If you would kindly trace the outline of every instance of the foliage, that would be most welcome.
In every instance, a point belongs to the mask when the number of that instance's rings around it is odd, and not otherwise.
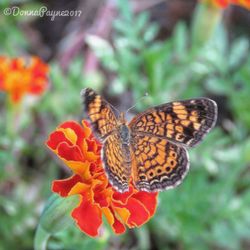
[[[116,236],[107,226],[99,239],[88,238],[72,224],[65,230],[53,234],[48,244],[48,249],[106,249],[110,247],[125,249],[167,249],[203,250],[208,249],[221,249],[236,250],[249,248],[250,222],[250,153],[250,115],[249,110],[250,76],[249,37],[239,37],[230,41],[224,26],[220,23],[206,41],[194,40],[194,29],[199,29],[198,20],[193,19],[192,28],[181,22],[177,24],[170,38],[162,41],[156,39],[159,28],[158,24],[152,22],[148,13],[133,14],[127,1],[118,1],[120,13],[114,23],[111,42],[89,34],[86,40],[102,64],[103,68],[90,77],[83,73],[84,61],[79,58],[74,59],[66,73],[61,70],[57,61],[50,62],[50,90],[36,100],[25,99],[19,110],[14,110],[9,107],[4,93],[0,93],[0,211],[0,249],[32,249],[35,232],[43,206],[50,195],[51,181],[68,175],[62,162],[53,161],[44,144],[48,134],[61,122],[70,119],[80,119],[82,115],[80,92],[82,88],[89,86],[100,92],[104,89],[104,76],[110,74],[114,77],[105,92],[109,97],[121,96],[128,92],[132,94],[134,101],[148,91],[149,96],[136,106],[139,112],[150,106],[174,100],[204,96],[208,96],[217,101],[219,110],[218,125],[197,148],[190,150],[191,170],[182,185],[176,189],[160,193],[157,213],[150,222],[141,228],[130,231],[121,236]],[[0,51],[8,55],[15,56],[28,47],[28,43],[17,24],[22,21],[16,18],[1,17]],[[98,79],[93,86],[90,79]],[[5,3],[1,8],[9,5]]]

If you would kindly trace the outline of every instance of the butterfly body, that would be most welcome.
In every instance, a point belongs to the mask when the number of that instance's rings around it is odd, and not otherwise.
[[[121,141],[122,144],[125,145],[129,145],[130,143],[131,136],[131,132],[126,122],[124,117],[124,113],[122,113],[122,118],[118,120],[118,130]]]
[[[102,151],[102,160],[104,164],[105,171],[112,186],[120,192],[125,192],[129,190],[129,183],[133,182],[135,186],[138,190],[150,192],[165,190],[176,186],[181,183],[188,171],[189,167],[189,159],[187,148],[197,145],[215,124],[217,117],[217,106],[215,102],[207,98],[200,98],[181,101],[163,104],[149,109],[136,116],[128,123],[123,112],[117,117],[108,103],[91,89],[87,88],[81,92],[84,102],[84,107],[90,121],[95,134],[103,144]]]

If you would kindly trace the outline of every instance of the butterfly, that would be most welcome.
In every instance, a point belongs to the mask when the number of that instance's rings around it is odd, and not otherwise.
[[[93,90],[89,88],[85,88],[80,92],[83,100],[84,109],[88,116],[92,128],[95,135],[103,145],[101,153],[105,171],[110,183],[117,191],[122,193],[128,191],[131,178],[136,189],[142,191],[153,192],[165,190],[175,187],[180,184],[187,173],[189,169],[189,157],[187,148],[197,145],[214,126],[217,119],[217,105],[213,100],[206,98],[201,98],[172,102],[153,107],[137,115],[128,123],[125,118],[125,114],[122,112],[117,116],[114,112],[111,105]]]

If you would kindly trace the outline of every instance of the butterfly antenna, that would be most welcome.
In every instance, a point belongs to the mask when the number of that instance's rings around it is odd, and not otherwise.
[[[106,101],[114,110],[118,112],[119,115],[120,111],[114,106],[110,103]]]
[[[132,109],[143,99],[148,96],[148,95],[147,91],[144,95],[137,99],[137,100],[134,105],[129,108],[125,113],[126,114]]]

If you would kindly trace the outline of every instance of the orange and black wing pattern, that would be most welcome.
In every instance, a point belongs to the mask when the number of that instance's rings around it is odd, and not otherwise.
[[[200,142],[203,138],[212,128],[215,125],[217,117],[217,105],[213,100],[206,98],[195,99],[173,102],[151,108],[138,115],[130,122],[129,127],[134,134],[143,134],[153,136],[160,138],[165,138],[175,143],[190,147],[194,146]]]
[[[102,150],[102,160],[104,164],[105,171],[108,177],[109,181],[116,190],[123,193],[129,190],[129,182],[131,174],[131,168],[130,163],[131,165],[130,156],[130,149],[127,145],[122,145],[119,135],[115,133],[109,136],[108,136],[104,143]]]
[[[83,101],[84,109],[87,114],[90,121],[95,134],[98,138],[101,142],[102,141],[111,133],[117,128],[117,119],[110,106],[103,98],[91,89],[90,88],[86,88],[81,91],[81,95],[83,99]]]
[[[185,148],[177,145],[165,139],[143,135],[135,135],[132,142],[132,149],[133,153],[132,160],[132,175],[134,183],[137,189],[143,191],[151,192],[160,191],[172,188],[180,184],[183,179],[186,175],[188,171],[189,167],[189,163],[188,154]]]

